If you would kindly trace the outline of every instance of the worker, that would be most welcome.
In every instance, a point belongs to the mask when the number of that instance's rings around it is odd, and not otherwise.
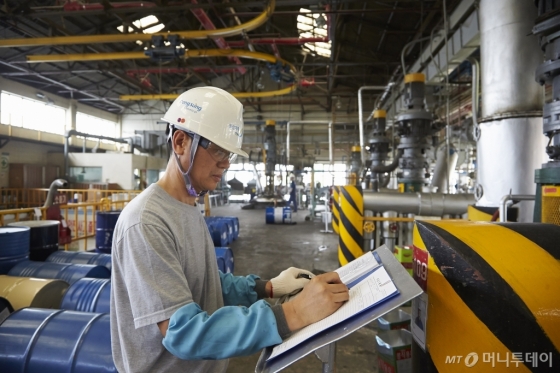
[[[192,89],[180,95],[173,103],[162,119],[168,123],[168,142],[172,151],[164,175],[135,198],[122,210],[114,231],[112,251],[111,310],[111,339],[114,362],[119,373],[140,372],[225,372],[228,358],[253,354],[266,347],[278,344],[292,332],[326,317],[338,309],[349,298],[348,290],[335,272],[312,276],[311,272],[291,267],[269,281],[261,280],[257,275],[237,276],[221,273],[218,269],[213,245],[203,217],[196,206],[197,199],[215,188],[236,155],[248,156],[241,148],[243,136],[242,104],[227,92],[212,86]],[[293,300],[272,306],[262,298],[278,298],[301,290]]]
[[[288,207],[290,207],[292,202],[293,202],[294,206],[293,211],[297,213],[297,193],[296,186],[294,178],[294,176],[291,176],[290,179],[291,180],[289,192],[290,195],[288,203]]]

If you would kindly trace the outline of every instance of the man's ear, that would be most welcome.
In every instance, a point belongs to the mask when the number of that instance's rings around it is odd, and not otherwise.
[[[190,141],[190,138],[185,132],[178,130],[174,132],[172,139],[172,144],[174,152],[179,155],[182,155],[187,147]]]

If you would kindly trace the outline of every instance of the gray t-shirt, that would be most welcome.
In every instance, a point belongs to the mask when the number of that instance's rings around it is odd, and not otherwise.
[[[173,198],[154,183],[128,204],[122,212],[114,230],[112,252],[111,333],[113,358],[119,373],[140,372],[190,373],[201,372],[217,373],[226,371],[228,360],[207,361],[190,361],[179,359],[168,352],[162,344],[162,335],[156,323],[169,319],[176,310],[188,303],[195,302],[210,315],[223,305],[222,292],[213,243],[203,217],[197,207],[182,203]]]

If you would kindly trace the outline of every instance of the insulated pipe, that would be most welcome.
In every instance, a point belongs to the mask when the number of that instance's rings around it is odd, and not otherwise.
[[[501,198],[501,202],[499,208],[499,221],[502,222],[507,222],[507,205],[509,201],[534,201],[535,199],[535,195],[515,195],[510,194],[506,195]]]
[[[365,148],[364,140],[364,136],[362,104],[362,90],[380,90],[382,91],[386,89],[386,86],[361,86],[358,91],[358,101],[359,109],[358,107],[359,115],[359,136],[361,152],[361,159],[362,165],[365,165],[365,157],[364,146]]]
[[[69,175],[68,154],[69,156],[69,138],[72,136],[84,136],[84,142],[86,138],[95,138],[101,140],[107,140],[120,143],[129,144],[126,140],[96,135],[84,133],[79,132],[75,130],[70,130],[65,133],[64,154],[64,164],[65,176],[68,177]]]
[[[461,215],[467,212],[467,206],[475,204],[475,199],[473,194],[456,194],[422,193],[418,192],[412,193],[403,193],[375,192],[365,191],[363,195],[364,209],[376,212],[393,211],[400,213],[412,214],[424,216],[440,216],[448,214],[453,215]]]
[[[286,164],[289,164],[290,158],[290,124],[328,124],[329,132],[329,155],[331,163],[333,159],[332,154],[332,121],[308,120],[310,121],[288,121],[286,128],[287,133],[286,142]]]
[[[137,40],[150,42],[153,36],[161,36],[165,38],[170,35],[177,35],[181,38],[186,39],[204,39],[221,36],[226,37],[237,35],[251,31],[264,24],[270,17],[274,11],[275,7],[275,0],[270,0],[269,4],[263,12],[255,18],[243,24],[232,27],[213,30],[203,30],[163,32],[152,34],[135,33],[125,34],[121,33],[115,34],[97,35],[64,36],[52,37],[30,38],[4,39],[0,41],[0,48],[5,47],[19,47],[40,46],[47,45],[51,46],[58,45],[76,45],[81,44],[135,42]]]
[[[479,12],[480,25],[481,75],[481,114],[479,122],[480,136],[477,140],[477,185],[475,190],[478,198],[476,205],[480,206],[498,208],[502,196],[509,193],[527,195],[535,192],[534,170],[539,169],[546,160],[545,148],[547,139],[542,133],[542,118],[543,98],[542,87],[534,81],[534,72],[544,59],[537,37],[530,34],[537,17],[537,10],[533,2],[502,0],[481,0]],[[527,202],[519,211],[519,222],[533,222],[532,202]]]

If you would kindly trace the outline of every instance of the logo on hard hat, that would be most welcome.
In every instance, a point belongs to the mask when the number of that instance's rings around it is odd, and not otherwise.
[[[243,132],[241,130],[240,126],[233,124],[229,124],[229,129],[231,129],[238,137],[242,137],[243,136]]]
[[[179,123],[185,123],[185,118],[178,118],[177,121]]]
[[[202,107],[201,107],[196,104],[195,103],[184,100],[181,100],[181,104],[188,110],[192,112],[197,113],[201,111],[202,109]]]

